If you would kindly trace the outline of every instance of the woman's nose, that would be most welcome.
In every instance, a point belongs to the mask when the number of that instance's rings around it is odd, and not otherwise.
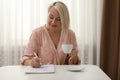
[[[53,19],[52,22],[52,24],[56,24],[56,19]]]

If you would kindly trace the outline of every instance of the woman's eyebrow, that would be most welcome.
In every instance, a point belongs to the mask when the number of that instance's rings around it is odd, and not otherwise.
[[[57,18],[60,18],[60,16],[56,17],[52,14],[50,12],[49,15],[50,16]]]

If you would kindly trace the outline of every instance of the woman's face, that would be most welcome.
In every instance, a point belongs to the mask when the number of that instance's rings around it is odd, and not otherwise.
[[[48,15],[47,22],[47,26],[49,29],[56,30],[61,30],[61,21],[60,16],[57,10],[53,7],[49,10]]]

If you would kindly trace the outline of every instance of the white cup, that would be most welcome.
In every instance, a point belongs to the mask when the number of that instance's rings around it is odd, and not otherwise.
[[[62,48],[63,52],[67,54],[71,53],[72,49],[73,49],[73,45],[71,44],[62,44]]]

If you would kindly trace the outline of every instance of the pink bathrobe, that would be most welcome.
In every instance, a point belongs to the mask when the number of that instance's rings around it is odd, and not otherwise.
[[[28,59],[30,59],[34,57],[34,53],[33,55],[34,52],[38,54],[37,55],[41,58],[42,64],[49,64],[47,63],[51,64],[60,65],[69,64],[68,59],[69,61],[69,55],[63,53],[62,48],[61,50],[61,45],[64,43],[69,44],[67,43],[72,44],[73,44],[73,48],[71,53],[69,54],[76,55],[77,55],[78,51],[77,46],[75,35],[73,31],[71,30],[68,31],[68,34],[64,35],[64,37],[61,37],[59,43],[56,50],[56,47],[55,49],[54,43],[53,43],[49,34],[47,30],[45,25],[43,26],[38,28],[34,30],[33,31],[28,43],[28,44],[24,52],[24,54],[21,61],[21,64],[24,64],[24,61]],[[77,61],[74,61],[73,65],[74,64],[79,64],[80,62],[79,58],[77,57],[79,56],[77,56],[73,59],[71,60],[77,59]]]

